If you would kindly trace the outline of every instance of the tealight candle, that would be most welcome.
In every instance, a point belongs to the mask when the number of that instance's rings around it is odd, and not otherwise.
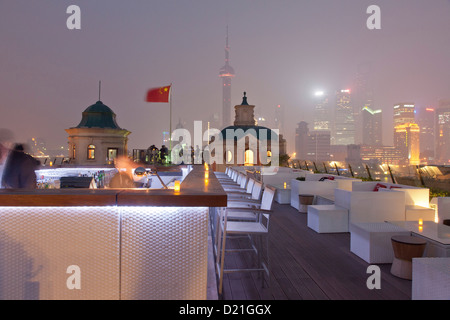
[[[174,183],[174,192],[180,192],[180,181],[178,180],[177,179]]]

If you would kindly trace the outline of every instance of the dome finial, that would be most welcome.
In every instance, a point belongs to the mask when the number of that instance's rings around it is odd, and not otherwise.
[[[101,101],[101,79],[99,82],[99,96],[98,101]]]
[[[241,104],[242,105],[248,105],[246,94],[246,92],[244,92],[244,95],[243,100]]]

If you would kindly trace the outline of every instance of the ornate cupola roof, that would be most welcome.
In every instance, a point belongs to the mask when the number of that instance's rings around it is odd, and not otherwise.
[[[103,102],[99,100],[94,104],[85,109],[85,110],[82,114],[82,118],[80,122],[76,128],[98,128],[113,129],[117,129],[121,130],[116,121],[116,114],[107,106],[103,104]]]

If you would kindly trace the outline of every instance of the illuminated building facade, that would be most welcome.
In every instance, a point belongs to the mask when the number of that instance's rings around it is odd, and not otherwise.
[[[399,103],[394,106],[394,126],[398,124],[413,123],[415,123],[415,107],[414,103]]]
[[[373,110],[366,105],[362,110],[361,114],[363,131],[362,132],[362,142],[364,145],[381,146],[382,144],[382,110]]]
[[[408,123],[404,124],[399,124],[395,126],[394,131],[394,145],[402,156],[403,160],[406,164],[415,165],[419,165],[420,161],[420,128],[418,124],[414,123]]]
[[[381,164],[385,163],[398,165],[399,164],[404,164],[404,157],[398,148],[391,146],[382,146],[364,145],[360,145],[360,159],[364,162],[368,162],[372,163]]]
[[[435,109],[432,107],[426,107],[418,110],[418,114],[417,121],[420,127],[420,141],[421,163],[430,163],[434,162],[435,152]]]
[[[336,103],[335,108],[333,129],[332,144],[337,145],[347,145],[355,143],[355,126],[352,103],[351,102],[351,94],[349,89],[345,89],[336,92]]]
[[[314,130],[331,130],[330,112],[329,107],[329,99],[327,94],[321,91],[315,92],[314,115],[313,126]]]
[[[403,157],[403,164],[418,165],[420,162],[420,128],[415,119],[415,107],[414,103],[401,103],[394,105],[394,145]]]
[[[355,124],[355,144],[360,144],[364,142],[362,140],[363,136],[363,130],[362,111],[364,107],[374,109],[374,101],[372,66],[370,62],[365,62],[358,65],[357,70],[357,75],[353,90],[352,91],[353,109],[353,113]]]
[[[450,100],[441,100],[437,109],[436,110],[436,162],[439,164],[450,164]]]

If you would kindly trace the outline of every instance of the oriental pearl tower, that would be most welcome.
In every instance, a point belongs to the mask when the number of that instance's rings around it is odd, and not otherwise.
[[[223,127],[229,126],[231,123],[231,80],[235,75],[234,69],[229,65],[229,55],[230,49],[228,43],[228,26],[227,29],[226,37],[225,58],[225,65],[221,68],[219,73],[219,77],[221,77],[223,81],[223,95],[222,118],[222,123]]]

